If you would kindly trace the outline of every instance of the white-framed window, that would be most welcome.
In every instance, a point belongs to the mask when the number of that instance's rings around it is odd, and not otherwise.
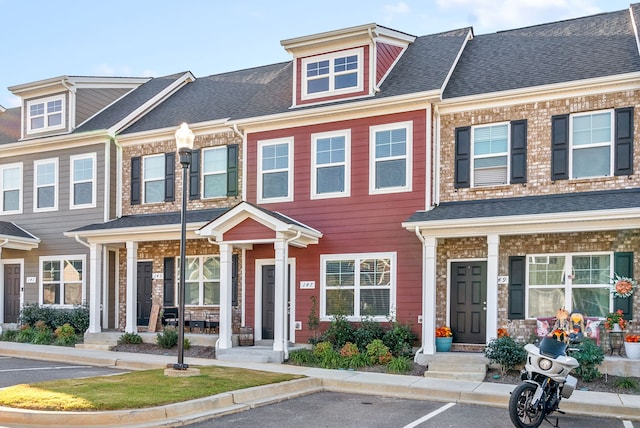
[[[412,150],[413,142],[412,121],[374,126],[370,127],[370,194],[376,194],[391,193],[411,190],[412,174]]]
[[[614,160],[613,152],[614,146],[614,125],[613,110],[575,114],[571,115],[570,126],[570,178],[613,176]]]
[[[71,172],[70,199],[70,209],[96,207],[96,153],[90,154],[76,155],[70,157]]]
[[[154,203],[163,202],[165,199],[165,154],[159,154],[157,155],[145,156],[143,159],[143,198],[144,203]]]
[[[570,312],[580,312],[588,316],[599,317],[605,317],[612,307],[612,301],[610,293],[609,282],[613,275],[613,252],[595,252],[593,253],[531,254],[527,256],[527,318],[551,316],[556,312],[558,308],[564,307]]]
[[[54,211],[58,209],[58,158],[49,159],[34,161],[34,212]]]
[[[281,139],[258,141],[258,181],[257,185],[258,197],[258,203],[278,202],[293,201],[293,137]]]
[[[22,198],[23,190],[22,185],[23,163],[15,163],[0,166],[0,187],[2,191],[1,210],[1,214],[14,214],[22,212]]]
[[[32,133],[60,129],[64,128],[65,119],[64,118],[64,96],[55,96],[31,101],[27,101],[27,133]]]
[[[227,193],[227,146],[208,148],[202,150],[202,178],[203,182],[202,193],[202,198],[215,198],[226,197]]]
[[[350,130],[343,130],[331,132],[311,134],[312,146],[311,196],[314,199],[337,197],[347,197],[350,193],[350,158],[351,136]]]
[[[362,47],[348,50],[304,58],[301,63],[302,69],[302,99],[310,99],[362,91],[364,82],[363,63],[364,51]]]
[[[220,305],[220,260],[218,256],[206,255],[201,256],[190,256],[186,257],[185,275],[185,305],[194,306],[216,306]],[[180,279],[180,258],[176,258],[176,265],[177,271],[176,276],[178,285]]]
[[[477,126],[472,128],[472,181],[472,187],[490,186],[506,184],[509,182],[509,144],[510,127],[509,123],[501,123],[483,126]]]
[[[40,285],[40,303],[43,305],[51,305],[70,306],[79,305],[83,303],[85,299],[85,270],[86,256],[82,255],[73,255],[71,256],[43,256],[39,258],[41,284]]]
[[[396,252],[376,253],[321,255],[321,319],[327,320],[336,315],[343,315],[353,321],[358,321],[365,317],[380,321],[387,321],[395,310],[396,296]]]

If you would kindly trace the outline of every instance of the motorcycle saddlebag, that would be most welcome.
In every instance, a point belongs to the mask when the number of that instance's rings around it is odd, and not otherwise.
[[[564,384],[562,388],[561,395],[564,398],[569,398],[572,394],[576,387],[577,383],[577,378],[574,377],[570,375],[568,375]]]

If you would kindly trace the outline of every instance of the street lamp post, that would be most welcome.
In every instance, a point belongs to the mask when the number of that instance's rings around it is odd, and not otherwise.
[[[186,218],[188,169],[191,163],[191,155],[195,136],[186,123],[182,123],[175,134],[177,149],[180,163],[182,167],[182,196],[181,219],[180,256],[179,286],[178,291],[178,314],[179,318],[178,327],[178,363],[173,365],[175,370],[186,370],[189,364],[184,364],[184,331],[185,327],[184,323],[185,319],[184,307],[185,291],[186,243]]]

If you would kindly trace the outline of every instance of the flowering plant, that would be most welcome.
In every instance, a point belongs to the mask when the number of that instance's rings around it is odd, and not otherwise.
[[[504,337],[508,337],[509,336],[508,331],[506,328],[498,328],[497,331],[498,338]]]
[[[626,323],[623,317],[623,312],[620,308],[615,312],[609,313],[606,318],[605,322],[606,326],[609,330],[613,328],[614,324],[619,324],[621,329],[625,328]]]
[[[631,343],[636,343],[640,342],[640,335],[636,335],[638,334],[634,335],[628,335],[625,337],[625,341]]]
[[[611,281],[610,293],[616,298],[625,298],[631,296],[635,290],[636,285],[637,285],[636,281],[631,278],[626,277],[622,277],[616,274]]]
[[[443,326],[436,328],[436,337],[451,337],[454,335],[453,334],[450,328],[446,326]]]

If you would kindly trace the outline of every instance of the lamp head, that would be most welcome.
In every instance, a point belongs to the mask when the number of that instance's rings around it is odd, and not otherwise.
[[[187,150],[189,151],[193,149],[195,136],[193,132],[188,127],[187,123],[182,123],[176,132],[175,135],[178,152],[182,151]]]

